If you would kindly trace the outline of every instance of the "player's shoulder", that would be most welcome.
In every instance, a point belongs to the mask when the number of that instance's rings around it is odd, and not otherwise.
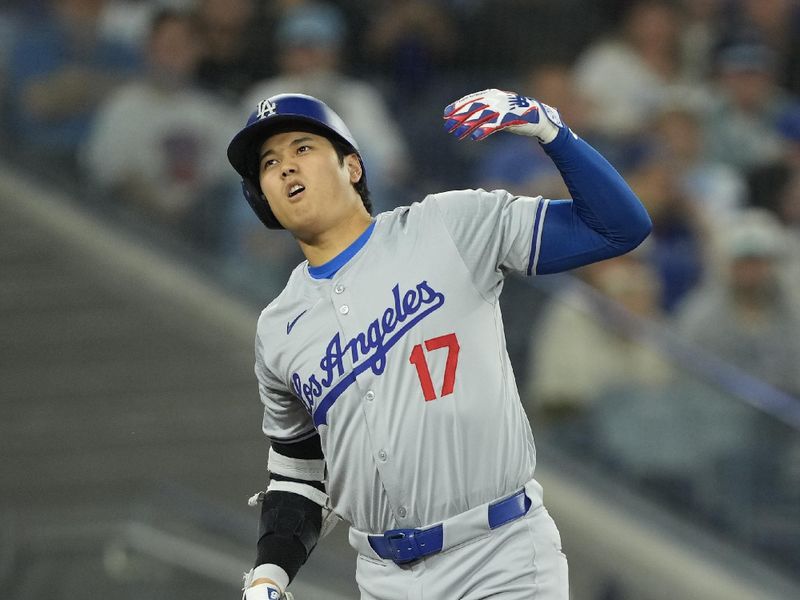
[[[408,206],[402,206],[395,209],[384,214],[390,219],[401,219],[407,216],[439,209],[443,206],[480,200],[481,198],[490,197],[494,198],[508,193],[502,190],[491,191],[491,192],[479,188],[477,189],[468,189],[450,190],[432,193],[427,195],[423,199]]]
[[[478,200],[489,197],[496,197],[507,194],[508,192],[501,190],[488,191],[482,188],[472,188],[468,189],[448,190],[429,195],[425,200],[440,206],[444,204],[448,204],[458,202],[466,202]]]
[[[491,207],[514,198],[507,190],[496,190],[488,191],[482,188],[470,189],[450,190],[429,194],[421,200],[406,206],[401,206],[390,211],[383,213],[378,217],[386,229],[394,227],[405,229],[416,226],[420,223],[444,222],[466,215],[474,216],[480,213],[480,205]]]
[[[407,205],[403,205],[379,214],[376,218],[381,233],[391,235],[400,231],[408,230],[410,228],[415,228],[422,223],[426,223],[430,221],[430,213],[437,210],[434,205],[437,201],[434,197],[438,194],[429,194],[422,199]]]
[[[271,322],[281,322],[287,314],[292,312],[306,293],[305,286],[305,277],[304,272],[308,261],[303,261],[294,268],[281,292],[267,304],[260,314],[258,321],[258,330],[260,333],[270,328]]]
[[[429,195],[424,202],[429,204],[429,211],[435,210],[446,220],[451,217],[457,217],[464,214],[475,216],[481,213],[481,207],[492,209],[501,203],[510,201],[514,196],[506,190],[494,190],[488,191],[482,188],[471,189],[451,190]]]

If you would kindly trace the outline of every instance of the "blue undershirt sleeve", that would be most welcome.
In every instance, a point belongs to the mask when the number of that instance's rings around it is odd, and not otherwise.
[[[548,203],[543,226],[538,258],[531,274],[546,274],[560,272],[626,253],[639,245],[651,231],[652,223],[643,205],[618,172],[595,149],[563,127],[553,142],[542,146],[555,164],[572,195],[572,200],[555,200]]]

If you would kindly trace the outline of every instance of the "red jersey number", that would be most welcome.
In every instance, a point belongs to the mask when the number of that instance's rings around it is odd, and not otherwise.
[[[456,372],[460,347],[455,333],[451,333],[427,340],[422,344],[417,344],[412,350],[409,361],[416,369],[422,389],[425,402],[437,399],[436,391],[433,384],[425,353],[426,349],[430,354],[436,350],[447,349],[447,353],[443,383],[438,397],[443,397],[452,393],[454,388]]]

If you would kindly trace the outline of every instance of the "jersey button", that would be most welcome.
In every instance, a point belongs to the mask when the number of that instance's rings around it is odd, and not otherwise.
[[[378,453],[378,457],[381,462],[386,462],[388,458],[388,454],[385,450],[381,449]]]
[[[349,309],[348,305],[343,305],[339,308],[339,312],[343,315],[345,315],[349,313]]]
[[[341,285],[343,284],[339,284],[335,286],[334,290],[336,294],[341,294],[345,290],[345,286]]]
[[[370,390],[366,392],[365,397],[367,401],[373,401],[375,397],[375,393],[371,390]]]
[[[406,508],[401,506],[402,507],[399,507],[397,512],[399,517],[401,518],[405,518],[407,514],[407,512]]]

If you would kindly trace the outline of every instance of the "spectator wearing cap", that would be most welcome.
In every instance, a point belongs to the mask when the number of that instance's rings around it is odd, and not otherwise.
[[[686,338],[743,370],[788,393],[800,395],[800,304],[783,275],[784,263],[799,260],[791,256],[786,230],[769,211],[754,208],[743,212],[737,220],[731,223],[720,240],[720,265],[719,280],[710,280],[681,306],[676,316],[679,329]]]
[[[781,86],[794,94],[800,94],[800,4],[795,0],[739,0],[726,8],[732,13],[734,30],[755,32],[774,52],[776,60],[776,76]]]
[[[744,41],[730,44],[721,49],[717,58],[717,97],[706,124],[709,149],[712,158],[746,171],[780,160],[783,147],[778,128],[779,120],[793,104],[793,99],[777,85],[775,78],[775,58],[773,52],[765,45],[756,41]]]
[[[274,77],[255,84],[245,96],[243,114],[249,114],[261,100],[280,93],[305,93],[321,99],[342,117],[358,141],[374,198],[391,198],[394,190],[404,179],[407,160],[406,144],[380,92],[368,82],[345,75],[340,69],[341,52],[347,31],[344,17],[337,7],[331,4],[312,2],[303,2],[287,9],[276,24],[275,40],[279,73]],[[391,209],[392,205],[375,206],[376,211]]]

